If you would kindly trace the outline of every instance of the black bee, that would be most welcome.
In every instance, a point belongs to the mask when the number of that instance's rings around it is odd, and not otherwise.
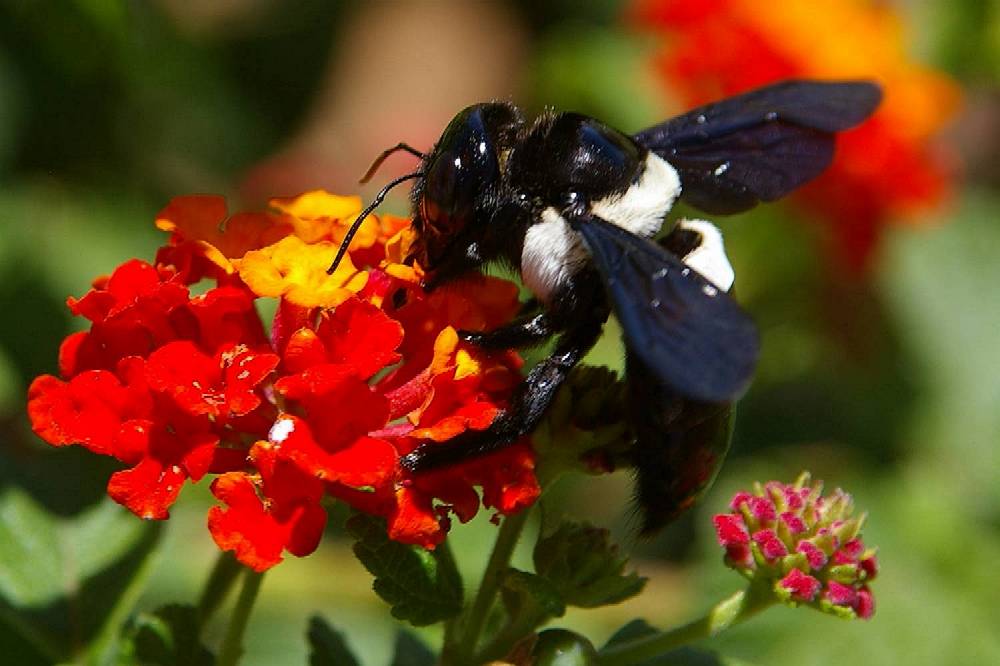
[[[428,290],[497,260],[515,267],[540,304],[539,311],[490,332],[461,332],[464,339],[487,350],[531,346],[559,333],[553,353],[533,368],[508,406],[485,431],[468,431],[446,442],[423,445],[402,460],[414,472],[436,468],[502,448],[534,429],[570,371],[596,342],[611,311],[619,319],[624,335],[629,418],[635,438],[631,462],[637,470],[637,498],[645,513],[644,532],[661,528],[709,487],[726,452],[733,403],[748,388],[757,360],[760,342],[753,322],[727,293],[735,280],[717,228],[703,220],[679,221],[659,245],[652,240],[678,197],[706,213],[727,214],[747,210],[761,201],[774,201],[818,175],[832,160],[835,133],[858,124],[871,114],[881,99],[880,87],[868,82],[786,81],[707,105],[629,136],[583,114],[547,112],[529,124],[514,105],[496,102],[473,105],[457,114],[429,154],[402,144],[381,154],[366,179],[392,151],[405,150],[421,158],[420,169],[390,182],[360,216],[340,248],[331,271],[341,259],[356,228],[396,184],[415,178],[411,194],[413,225],[420,235],[413,257],[427,272]]]

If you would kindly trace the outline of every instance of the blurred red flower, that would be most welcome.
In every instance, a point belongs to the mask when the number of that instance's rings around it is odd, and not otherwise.
[[[69,336],[60,350],[60,377],[37,377],[29,391],[29,413],[35,433],[54,446],[79,444],[98,454],[114,456],[128,467],[109,478],[108,494],[143,519],[165,519],[185,482],[218,473],[211,490],[222,504],[209,512],[209,529],[220,548],[232,551],[246,565],[261,571],[279,562],[285,550],[300,557],[316,549],[327,517],[321,502],[328,496],[387,519],[390,538],[431,548],[446,537],[450,513],[467,522],[481,504],[507,514],[529,506],[539,494],[532,450],[527,443],[436,473],[412,478],[398,460],[425,441],[443,441],[466,430],[487,428],[519,379],[521,361],[516,354],[485,354],[459,340],[455,328],[481,328],[507,322],[519,308],[515,284],[480,275],[427,295],[419,286],[420,267],[402,264],[413,235],[406,220],[389,217],[366,220],[339,269],[329,276],[325,270],[361,205],[358,199],[314,191],[296,198],[272,201],[273,211],[228,216],[222,199],[209,196],[177,197],[158,216],[156,225],[172,234],[153,265],[130,259],[80,299],[68,299],[71,311],[92,321],[90,330]],[[269,337],[256,311],[257,298],[278,298]],[[188,286],[208,278],[215,286],[192,298]]]
[[[886,223],[915,219],[914,214],[930,209],[948,197],[956,159],[930,140],[957,110],[962,96],[957,84],[943,74],[921,66],[908,57],[904,21],[887,3],[870,0],[778,0],[764,6],[751,0],[636,0],[630,10],[633,22],[662,36],[654,66],[668,93],[685,107],[699,105],[784,78],[844,79],[857,78],[877,80],[884,88],[885,99],[871,120],[839,137],[837,155],[830,169],[791,198],[811,215],[827,223],[832,252],[849,267],[860,271],[870,262]]]

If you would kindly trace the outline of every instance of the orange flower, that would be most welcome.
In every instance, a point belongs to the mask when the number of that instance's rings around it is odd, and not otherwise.
[[[356,196],[338,196],[318,189],[290,198],[273,198],[269,203],[274,210],[263,212],[241,212],[229,216],[224,198],[217,195],[194,195],[175,197],[156,217],[156,227],[171,233],[170,242],[157,253],[157,265],[172,265],[184,282],[189,285],[206,277],[223,279],[237,271],[235,262],[252,250],[261,250],[278,242],[288,236],[293,236],[310,245],[325,241],[334,242],[334,252],[361,209],[361,199]],[[385,257],[385,246],[389,239],[410,226],[407,218],[373,215],[366,219],[352,241],[349,255],[357,266],[377,266]]]
[[[751,0],[712,0],[696,3],[679,0],[636,0],[632,16],[640,23],[665,34],[655,67],[672,94],[678,95],[685,106],[698,105],[784,78],[873,79],[882,84],[886,98],[871,120],[841,137],[833,166],[793,198],[829,224],[835,253],[850,266],[859,270],[870,260],[885,223],[909,218],[944,201],[949,193],[954,161],[930,141],[956,111],[962,98],[957,84],[942,74],[918,64],[907,57],[905,28],[901,17],[885,4],[868,0],[778,0],[764,7]]]
[[[283,297],[293,304],[303,307],[334,307],[362,289],[367,281],[367,275],[358,271],[347,256],[332,275],[325,274],[331,258],[336,253],[337,245],[327,241],[311,244],[306,243],[296,236],[289,236],[272,245],[246,253],[242,259],[238,260],[240,277],[255,294],[266,297]]]
[[[249,250],[265,246],[278,240],[292,231],[291,221],[288,217],[266,213],[242,213],[229,217],[224,197],[216,195],[193,195],[176,197],[157,215],[156,226],[160,229],[171,233],[170,243],[161,249],[157,256],[157,264],[169,264],[175,266],[189,284],[206,276],[215,277],[221,273],[227,275],[236,271],[229,259],[240,258]]]
[[[316,549],[327,517],[321,501],[328,494],[386,519],[390,538],[431,548],[445,539],[452,514],[467,522],[482,505],[506,514],[529,506],[540,493],[534,474],[534,454],[527,442],[432,475],[412,476],[398,461],[426,441],[441,441],[470,429],[485,429],[506,403],[519,377],[520,360],[515,353],[487,353],[460,341],[455,329],[492,327],[507,322],[519,310],[517,286],[496,278],[474,277],[428,294],[419,286],[420,270],[405,263],[412,236],[408,219],[374,216],[364,224],[334,275],[325,272],[360,208],[360,199],[315,192],[270,202],[277,212],[228,214],[222,198],[209,196],[178,197],[159,213],[156,225],[172,234],[153,265],[137,260],[127,261],[80,299],[69,299],[71,311],[90,320],[91,330],[68,336],[59,353],[63,379],[42,375],[30,385],[28,410],[35,433],[54,446],[81,445],[97,454],[115,457],[126,467],[109,477],[108,495],[144,519],[166,520],[184,485],[213,473],[212,492],[223,505],[210,509],[208,525],[216,544],[259,572],[277,564],[286,552],[302,557]],[[278,298],[269,337],[255,305],[258,298]],[[187,288],[205,278],[216,282],[206,291]]]
[[[273,198],[268,203],[274,208],[290,215],[297,235],[305,242],[312,243],[322,240],[333,240],[339,245],[351,223],[362,208],[360,197],[354,196],[347,197],[335,195],[321,190],[316,190],[291,198]],[[375,243],[378,235],[378,221],[371,216],[363,222],[352,243],[352,247],[370,247]]]

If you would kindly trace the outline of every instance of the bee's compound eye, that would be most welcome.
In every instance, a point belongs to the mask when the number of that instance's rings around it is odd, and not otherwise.
[[[496,136],[511,123],[510,111],[506,106],[497,104],[480,104],[465,109],[452,120],[439,141],[427,172],[421,204],[421,215],[431,231],[450,236],[461,231],[473,215],[477,204],[486,189],[499,179],[500,171],[495,144]]]

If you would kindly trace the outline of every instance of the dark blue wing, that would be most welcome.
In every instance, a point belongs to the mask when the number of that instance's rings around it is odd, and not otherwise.
[[[759,346],[757,330],[750,318],[728,295],[655,243],[593,216],[570,218],[571,224],[582,236],[607,287],[615,313],[622,326],[627,349],[665,386],[688,398],[713,403],[729,402],[739,397],[749,385],[757,361]]]
[[[831,163],[834,147],[834,133],[857,125],[870,115],[881,101],[881,88],[870,82],[829,82],[792,80],[772,85],[701,107],[636,134],[635,140],[665,159],[679,171],[683,199],[706,212],[726,214],[749,209],[761,201],[774,201],[820,174]]]

